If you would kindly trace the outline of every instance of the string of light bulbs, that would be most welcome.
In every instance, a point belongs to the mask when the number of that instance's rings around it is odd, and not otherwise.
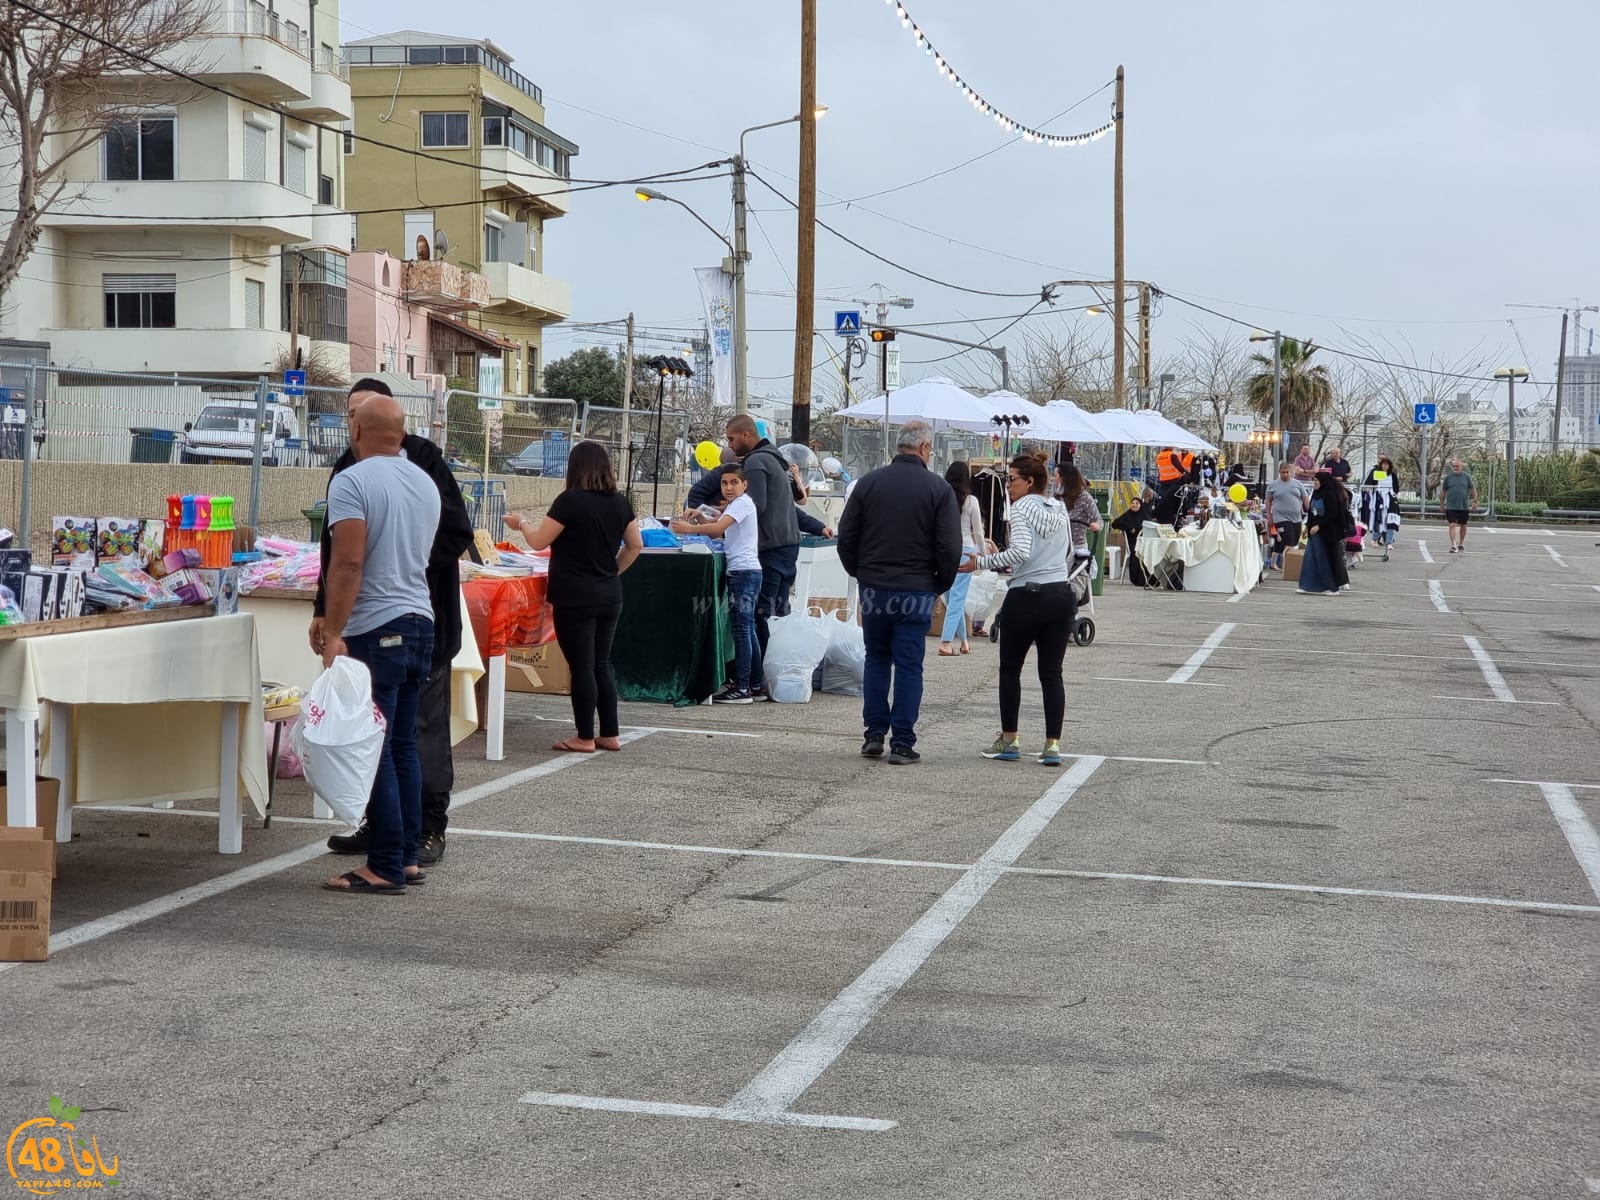
[[[958,74],[943,55],[938,52],[926,34],[910,15],[902,0],[885,0],[886,5],[892,5],[903,27],[910,30],[917,46],[927,56],[932,58],[940,76],[948,80],[982,115],[991,117],[1002,130],[1019,135],[1026,142],[1058,148],[1084,145],[1097,141],[1115,129],[1116,117],[1095,129],[1082,133],[1066,135],[1048,133],[1020,123],[990,103]]]

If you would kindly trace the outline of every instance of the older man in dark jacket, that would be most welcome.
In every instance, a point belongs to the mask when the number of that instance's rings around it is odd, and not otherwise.
[[[422,867],[436,863],[444,852],[450,795],[454,784],[453,759],[450,735],[450,666],[459,650],[463,633],[458,562],[475,538],[462,493],[438,446],[425,438],[406,434],[401,445],[405,457],[428,474],[439,490],[442,509],[426,572],[433,612],[434,650],[430,672],[422,687],[416,722],[416,737],[423,778],[422,825],[418,862]],[[339,854],[365,854],[369,846],[366,823],[353,833],[329,838],[329,849]],[[392,396],[392,391],[381,380],[361,379],[349,391],[348,411],[352,412],[370,395]],[[312,649],[317,649],[325,606],[325,588],[319,580],[311,632]],[[325,579],[332,546],[327,528],[321,540],[322,575]],[[348,448],[333,466],[335,476],[357,461]]]
[[[902,425],[891,464],[867,474],[854,485],[838,528],[838,548],[842,566],[858,581],[866,655],[863,701],[864,757],[882,757],[887,738],[891,765],[918,763],[915,728],[922,698],[925,645],[937,596],[951,588],[961,558],[960,511],[951,485],[927,469],[932,449],[932,430],[919,420]]]

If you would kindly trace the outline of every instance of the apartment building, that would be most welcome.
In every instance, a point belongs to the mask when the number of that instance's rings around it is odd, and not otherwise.
[[[193,77],[227,92],[141,74],[118,78],[128,91],[118,120],[65,167],[74,187],[43,221],[41,238],[0,314],[0,334],[49,343],[51,361],[60,366],[252,379],[288,365],[290,311],[297,317],[299,345],[339,373],[348,368],[345,258],[352,246],[351,218],[342,208],[344,154],[339,126],[353,116],[349,83],[337,51],[338,0],[219,0],[205,33],[171,52]]]
[[[485,334],[478,363],[499,358],[498,371],[481,372],[466,354],[451,373],[491,382],[498,373],[504,395],[529,395],[538,389],[544,328],[571,315],[570,287],[544,273],[546,224],[569,211],[568,180],[577,145],[546,128],[541,89],[511,66],[512,56],[494,43],[411,30],[348,43],[342,50],[349,67],[357,136],[345,140],[346,203],[357,214],[356,246],[359,251],[381,251],[407,262],[444,260],[488,279],[488,305],[464,314],[464,323]]]
[[[1591,354],[1569,356],[1565,362],[1564,397],[1565,411],[1572,414],[1577,427],[1576,433],[1583,445],[1600,447],[1600,355]]]

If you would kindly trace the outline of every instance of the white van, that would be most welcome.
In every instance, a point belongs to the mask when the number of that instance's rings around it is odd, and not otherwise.
[[[215,398],[205,404],[199,416],[186,431],[180,461],[186,463],[221,463],[250,464],[254,451],[254,426],[257,404],[253,398]],[[290,441],[300,444],[301,432],[296,414],[290,405],[274,402],[266,405],[266,424],[262,438],[262,462],[266,466],[291,465],[296,456]]]

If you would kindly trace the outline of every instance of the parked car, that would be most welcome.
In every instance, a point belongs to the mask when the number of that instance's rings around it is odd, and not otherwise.
[[[181,459],[185,463],[248,464],[253,458],[257,405],[253,397],[209,400],[186,433]],[[298,418],[290,406],[280,403],[269,403],[266,410],[266,423],[262,438],[262,462],[273,467],[289,461],[291,440],[298,444],[301,434]]]
[[[514,456],[506,460],[504,470],[509,474],[528,476],[542,476],[544,472],[545,450],[543,442],[532,442]]]

